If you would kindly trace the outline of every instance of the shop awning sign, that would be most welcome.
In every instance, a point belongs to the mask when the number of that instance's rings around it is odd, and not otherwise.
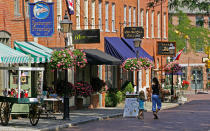
[[[144,36],[144,28],[140,27],[125,27],[124,30],[124,37],[127,39],[133,39],[138,38],[142,39]]]
[[[100,43],[100,29],[90,29],[88,30],[73,30],[73,34],[72,38],[73,44],[78,44],[93,43]]]
[[[170,42],[162,41],[158,41],[157,44],[157,55],[164,55],[175,56],[176,50],[176,42]]]
[[[30,32],[32,36],[37,37],[49,37],[53,35],[54,33],[54,14],[53,7],[54,3],[53,2],[49,2],[39,1],[40,2],[33,3],[29,3],[29,7],[30,11],[29,15],[30,17]]]

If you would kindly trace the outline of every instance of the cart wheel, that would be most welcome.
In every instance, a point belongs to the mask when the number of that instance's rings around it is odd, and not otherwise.
[[[8,102],[3,102],[1,103],[0,114],[1,120],[1,124],[4,126],[8,125],[10,114],[10,107]]]
[[[36,126],[39,120],[40,116],[40,110],[38,105],[37,104],[33,104],[30,106],[29,117],[31,125]]]

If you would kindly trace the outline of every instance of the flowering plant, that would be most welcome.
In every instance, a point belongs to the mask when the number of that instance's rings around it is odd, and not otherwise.
[[[152,67],[153,65],[152,61],[151,61],[147,58],[137,58],[139,59],[135,58],[129,58],[127,59],[123,62],[122,67],[124,70],[135,71],[142,70],[140,69],[145,69],[145,70]]]
[[[91,85],[84,81],[79,81],[81,82],[76,82],[74,85],[76,89],[76,94],[77,96],[81,96],[85,97],[90,96],[93,91],[93,89]]]
[[[58,82],[56,88],[57,86],[56,91],[59,96],[64,96],[65,92],[68,96],[72,97],[70,96],[75,96],[76,95],[76,91],[75,87],[72,83],[68,82],[66,82],[63,80],[62,80]]]
[[[182,82],[182,87],[186,89],[187,89],[190,83],[188,81],[184,80]]]
[[[171,62],[164,67],[166,68],[164,68],[167,73],[176,73],[182,69],[182,67],[176,62]]]
[[[93,90],[93,92],[102,92],[106,89],[104,89],[105,85],[105,82],[99,78],[97,76],[96,78],[92,78],[90,83],[91,83]]]
[[[75,66],[73,65],[75,65],[81,68],[85,66],[87,62],[85,51],[84,53],[83,50],[77,49],[73,50],[73,51],[69,49],[64,49],[63,51],[63,49],[60,51],[54,51],[51,57],[50,64],[49,62],[49,67],[54,70],[55,69],[64,69],[62,70],[69,69],[73,69],[71,68]]]

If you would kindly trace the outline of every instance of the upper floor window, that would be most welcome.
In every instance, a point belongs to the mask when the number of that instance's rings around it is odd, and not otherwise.
[[[20,0],[14,0],[14,15],[16,16],[20,16]]]
[[[29,0],[25,0],[25,13],[26,17],[29,17]]]
[[[126,26],[126,21],[127,23],[126,18],[126,11],[127,7],[128,6],[124,5],[124,26]]]
[[[131,7],[129,7],[129,26],[131,26]]]
[[[149,38],[149,32],[148,28],[149,30],[149,24],[148,26],[149,20],[148,19],[149,15],[149,11],[147,9],[146,12],[146,38]]]
[[[84,0],[84,26],[85,24],[84,29],[88,29],[88,0]]]
[[[98,19],[99,29],[102,30],[102,2],[103,1],[99,0],[99,6],[98,4],[99,8],[98,14],[99,13]]]
[[[154,11],[152,11],[151,22],[151,33],[153,39],[154,37]]]
[[[157,23],[158,27],[157,25],[158,31],[158,38],[160,38],[160,12],[158,12],[157,15],[158,18]]]
[[[76,29],[80,29],[80,0],[76,0]]]
[[[144,21],[144,10],[142,8],[140,13],[141,17],[141,27],[143,27]]]
[[[92,9],[92,15],[91,19],[92,29],[95,29],[95,0],[92,0],[92,5],[91,3]]]
[[[201,26],[201,28],[204,24],[204,20],[203,16],[199,16],[201,15],[197,16],[196,17],[196,26]]]
[[[109,32],[109,20],[108,22],[109,14],[109,3],[107,1],[105,5],[105,11],[106,9],[105,14],[105,31],[108,32]]]
[[[112,3],[112,32],[115,32],[115,3]]]
[[[136,26],[136,8],[134,6],[133,11],[133,26]]]
[[[210,17],[208,17],[208,26],[210,29]]]
[[[62,0],[57,0],[57,30],[60,31],[61,29],[60,23],[62,18]]]
[[[164,30],[163,34],[164,33],[163,35],[165,39],[166,37],[166,13],[164,13],[163,22],[163,29],[164,27],[163,32]]]

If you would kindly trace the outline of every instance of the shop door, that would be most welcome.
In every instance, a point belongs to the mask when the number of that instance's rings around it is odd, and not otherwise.
[[[191,73],[191,77],[192,75],[191,80],[191,89],[196,89],[194,90],[201,89],[203,88],[203,73],[202,69],[193,69]]]

